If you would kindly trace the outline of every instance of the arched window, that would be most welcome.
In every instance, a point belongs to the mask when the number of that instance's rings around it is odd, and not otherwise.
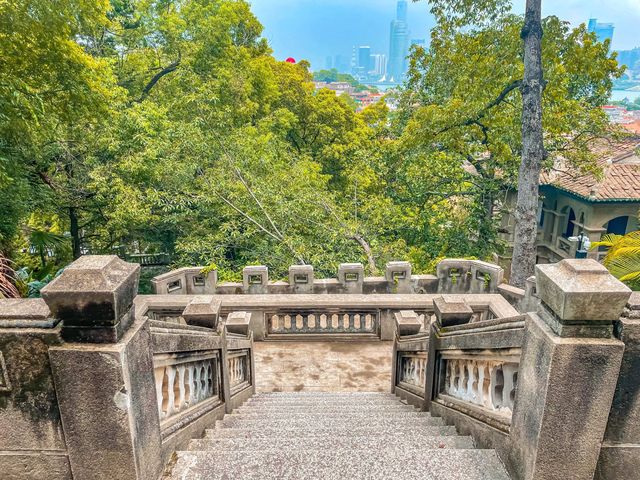
[[[575,224],[576,216],[574,210],[570,207],[567,219],[567,221],[566,228],[563,236],[566,238],[573,236],[574,236]]]
[[[624,235],[627,233],[627,229],[629,221],[629,216],[620,216],[611,220],[605,225],[607,234],[613,234]]]

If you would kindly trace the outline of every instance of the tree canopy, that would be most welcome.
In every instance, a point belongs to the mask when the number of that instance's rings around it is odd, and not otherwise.
[[[522,144],[519,126],[522,103],[516,90],[522,78],[520,35],[522,18],[509,13],[500,2],[490,2],[495,8],[484,13],[478,2],[461,17],[443,3],[433,3],[438,22],[429,48],[413,49],[409,79],[399,96],[400,108],[392,113],[383,101],[356,113],[348,100],[327,89],[315,90],[313,79],[352,81],[331,71],[313,74],[307,61],[292,64],[276,60],[248,3],[241,0],[185,0],[137,1],[35,0],[29,3],[7,0],[0,5],[0,252],[44,278],[82,253],[169,253],[176,265],[215,265],[223,279],[236,278],[244,264],[268,264],[276,277],[284,276],[290,263],[312,263],[321,275],[333,274],[339,262],[362,261],[373,275],[390,259],[410,259],[418,270],[429,270],[441,255],[487,257],[501,248],[495,221],[506,192],[514,188]],[[547,82],[544,94],[545,147],[570,159],[579,169],[594,169],[587,146],[592,138],[606,134],[608,123],[599,106],[608,98],[612,79],[621,73],[614,56],[582,27],[574,29],[553,16],[544,22],[543,60]]]

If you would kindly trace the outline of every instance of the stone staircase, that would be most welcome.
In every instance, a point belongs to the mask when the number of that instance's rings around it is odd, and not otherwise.
[[[204,438],[191,441],[186,452],[180,450],[166,478],[176,480],[243,479],[408,479],[419,478],[425,480],[510,480],[495,451],[475,449],[471,437],[459,436],[453,426],[445,426],[442,420],[403,403],[396,397],[386,393],[325,393],[300,392],[296,393],[259,393],[232,414],[217,422],[214,429],[207,430]]]

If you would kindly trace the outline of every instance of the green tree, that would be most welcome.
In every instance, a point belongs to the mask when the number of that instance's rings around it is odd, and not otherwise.
[[[459,223],[469,227],[468,244],[471,255],[485,256],[500,249],[495,222],[506,193],[517,186],[524,146],[522,132],[523,102],[521,92],[524,75],[521,40],[522,18],[508,13],[508,5],[498,2],[487,2],[494,7],[486,11],[478,2],[468,0],[455,5],[450,2],[431,2],[440,24],[433,32],[430,50],[416,48],[412,56],[408,87],[404,92],[396,129],[401,137],[405,157],[424,165],[412,185],[419,199],[428,198],[431,204],[445,201],[464,208],[468,215],[459,217]],[[542,63],[545,74],[545,88],[542,100],[544,143],[547,168],[559,155],[581,171],[593,171],[596,167],[588,147],[595,138],[610,135],[611,131],[606,115],[599,107],[607,100],[611,87],[611,79],[622,74],[613,54],[582,26],[572,29],[554,16],[543,20]],[[468,8],[464,14],[460,8],[463,2]],[[538,177],[534,175],[536,193]]]

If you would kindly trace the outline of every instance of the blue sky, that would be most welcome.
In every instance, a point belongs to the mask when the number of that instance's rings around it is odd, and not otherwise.
[[[248,0],[252,5],[252,9],[265,28],[264,35],[269,41],[277,58],[283,59],[289,57],[310,60],[314,69],[324,68],[326,56],[339,54],[350,58],[352,45],[371,45],[373,53],[387,53],[390,21],[395,17],[396,0]],[[614,22],[616,27],[613,44],[613,49],[628,49],[640,45],[640,0],[543,0],[544,15],[556,15],[576,25],[586,21],[591,17],[596,17],[602,22]],[[430,29],[433,25],[426,0],[409,4],[409,22],[413,38],[428,38]],[[524,0],[514,0],[514,12],[524,13]]]

